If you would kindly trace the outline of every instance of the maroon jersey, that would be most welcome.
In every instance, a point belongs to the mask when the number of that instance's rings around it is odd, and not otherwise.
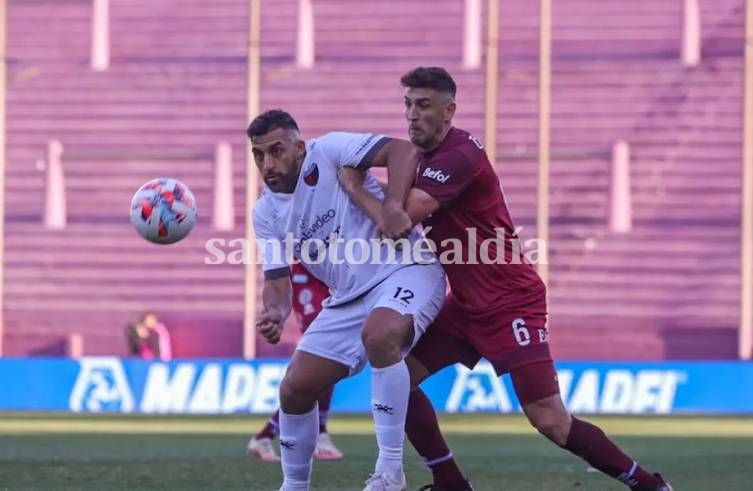
[[[489,161],[481,143],[464,130],[452,128],[437,148],[424,154],[418,168],[414,186],[435,198],[442,206],[423,222],[424,229],[431,227],[427,234],[437,248],[437,257],[443,261],[453,299],[462,310],[472,317],[485,317],[494,315],[504,310],[524,313],[530,309],[539,313],[545,308],[545,286],[531,264],[525,263],[522,252],[516,252],[513,259],[513,233],[515,228],[506,205],[498,177]],[[483,264],[484,255],[500,264]],[[504,230],[504,236],[495,241],[498,236],[495,228]],[[459,250],[461,257],[456,257],[452,250]],[[455,263],[448,265],[445,257]],[[481,245],[487,240],[488,248]],[[515,252],[522,248],[516,244]],[[475,229],[475,241],[471,229]],[[467,264],[475,259],[476,264]],[[459,241],[461,247],[453,245]]]
[[[326,298],[330,296],[328,287],[323,283],[312,275],[299,263],[292,265],[292,276],[293,300],[292,307],[296,314],[300,317],[304,331],[313,321],[322,309],[322,303]]]

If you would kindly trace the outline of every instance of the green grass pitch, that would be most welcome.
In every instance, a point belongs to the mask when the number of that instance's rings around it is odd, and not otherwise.
[[[111,490],[118,491],[175,490],[186,491],[277,490],[281,480],[280,465],[260,463],[244,455],[248,436],[263,423],[262,417],[213,417],[74,416],[42,414],[0,414],[0,491],[45,490]],[[678,491],[740,491],[753,489],[753,418],[632,417],[603,417],[588,419],[601,425],[616,441],[648,467],[663,472]],[[440,418],[456,457],[478,491],[618,491],[626,488],[597,473],[587,472],[586,464],[536,435],[521,416],[455,415]],[[315,462],[313,489],[330,491],[359,490],[372,468],[376,451],[369,417],[335,417],[329,426],[335,440],[347,456],[343,462]],[[410,491],[430,481],[429,474],[409,445],[405,456]]]

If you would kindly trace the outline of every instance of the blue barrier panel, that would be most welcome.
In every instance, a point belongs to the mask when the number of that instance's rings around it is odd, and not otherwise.
[[[287,365],[286,359],[245,360],[177,360],[167,363],[105,357],[90,357],[79,360],[27,358],[0,358],[0,410],[25,410],[91,412],[129,412],[190,414],[269,413],[276,408],[278,386]],[[642,363],[588,362],[562,362],[557,364],[559,381],[565,403],[575,413],[627,414],[726,413],[730,414],[753,413],[753,363],[731,362],[664,362]],[[460,366],[449,367],[430,378],[422,386],[437,409],[446,412],[515,412],[520,410],[509,377],[497,378],[488,363],[481,363],[472,371]],[[370,408],[370,376],[368,370],[337,385],[331,409],[336,412],[368,412]]]

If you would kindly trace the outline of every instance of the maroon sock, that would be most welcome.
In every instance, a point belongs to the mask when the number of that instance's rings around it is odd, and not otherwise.
[[[659,478],[647,472],[615,445],[601,429],[587,422],[573,417],[571,429],[564,448],[587,461],[590,465],[604,473],[624,483],[634,490],[643,491],[653,491],[663,484]]]
[[[268,438],[272,439],[278,434],[279,430],[279,411],[278,409],[268,421],[266,425],[254,436],[258,439],[264,438]]]
[[[334,387],[331,387],[321,396],[318,402],[319,410],[319,432],[323,433],[327,432],[327,425],[331,400],[333,395]]]
[[[433,475],[434,484],[451,487],[463,484],[465,480],[452,455],[440,431],[435,411],[427,397],[421,389],[414,389],[410,395],[406,423],[406,432],[409,440],[430,469]]]

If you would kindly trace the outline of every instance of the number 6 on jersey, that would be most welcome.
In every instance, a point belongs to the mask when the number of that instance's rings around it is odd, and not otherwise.
[[[529,331],[525,324],[525,319],[519,318],[512,321],[512,327],[514,334],[516,340],[519,345],[524,346],[530,344],[531,340],[531,336]]]

